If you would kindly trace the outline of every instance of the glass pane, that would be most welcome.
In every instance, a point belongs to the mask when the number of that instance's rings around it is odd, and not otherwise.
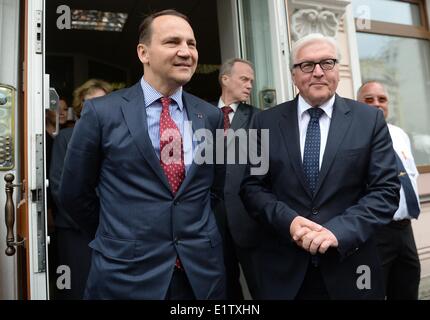
[[[392,0],[352,0],[353,14],[355,18],[366,19],[392,23],[418,26],[422,26],[420,15],[419,5],[416,4]]]
[[[257,0],[247,0],[242,1],[244,33],[245,39],[245,58],[254,64],[255,74],[255,80],[251,99],[251,103],[258,108],[264,109],[276,105],[276,94],[274,80],[273,70],[272,51],[270,35],[271,33],[270,29],[269,12],[267,1]]]
[[[389,93],[389,117],[387,121],[399,126],[407,132],[411,140],[415,160],[418,165],[430,164],[430,62],[430,41],[408,38],[361,33],[357,33],[361,72],[363,82],[367,80],[378,80],[385,84]]]

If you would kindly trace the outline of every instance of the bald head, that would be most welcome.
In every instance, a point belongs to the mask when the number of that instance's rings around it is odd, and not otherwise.
[[[382,83],[375,81],[368,81],[363,84],[359,89],[357,95],[357,100],[359,101],[375,107],[382,110],[386,119],[388,115],[388,94],[386,89]]]

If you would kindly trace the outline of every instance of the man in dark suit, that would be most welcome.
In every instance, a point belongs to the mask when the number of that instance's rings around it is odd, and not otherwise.
[[[241,193],[242,199],[249,213],[260,221],[262,234],[256,254],[259,298],[266,299],[384,299],[383,276],[373,236],[378,227],[388,223],[397,209],[400,185],[397,177],[396,162],[388,129],[381,111],[349,99],[342,98],[335,93],[339,79],[338,59],[340,54],[335,40],[320,34],[310,34],[294,44],[291,55],[292,78],[300,94],[293,100],[257,114],[253,120],[251,128],[268,130],[269,139],[258,139],[257,147],[270,150],[265,155],[270,165],[266,173],[252,174],[252,164],[242,184]]]
[[[222,194],[224,167],[208,163],[198,164],[193,160],[194,153],[200,154],[201,144],[207,150],[214,147],[208,142],[197,144],[192,138],[197,129],[215,135],[215,130],[224,128],[222,113],[206,102],[183,91],[181,87],[189,81],[196,69],[198,55],[193,31],[186,16],[174,10],[167,10],[147,16],[140,26],[137,52],[144,69],[144,75],[139,83],[130,88],[114,92],[108,96],[88,101],[73,133],[66,156],[60,193],[63,204],[82,228],[92,224],[99,212],[99,223],[95,239],[90,243],[93,253],[85,294],[87,299],[225,299],[225,277],[222,242],[211,207]]]
[[[220,230],[223,237],[227,280],[227,299],[243,299],[243,294],[240,282],[240,276],[239,261],[241,266],[251,295],[255,292],[256,283],[252,260],[252,252],[258,240],[257,234],[258,226],[254,220],[247,214],[239,195],[240,185],[244,175],[246,163],[240,163],[241,157],[246,160],[246,153],[240,152],[245,150],[247,132],[252,116],[260,110],[246,103],[251,93],[254,77],[253,65],[249,61],[237,58],[225,61],[220,68],[219,80],[222,91],[217,107],[223,112],[224,122],[226,149],[225,155],[226,173],[224,191],[224,199],[215,209],[215,213]],[[229,163],[228,158],[229,152],[234,156],[234,160]]]

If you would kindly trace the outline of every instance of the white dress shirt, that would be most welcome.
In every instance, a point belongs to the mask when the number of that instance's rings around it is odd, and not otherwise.
[[[235,112],[236,113],[239,103],[233,103],[229,105],[232,109],[233,111],[228,115],[229,117],[230,124],[232,123]],[[220,109],[225,106],[226,106],[220,97],[218,104],[218,108]]]
[[[321,138],[320,143],[320,147],[319,170],[321,167],[322,161],[325,149],[332,116],[333,111],[333,107],[335,99],[335,94],[330,99],[319,107],[324,111],[319,120]],[[306,136],[307,128],[309,123],[310,117],[309,113],[306,111],[312,107],[299,95],[298,102],[298,121],[300,137],[300,147],[302,162],[303,158]]]
[[[418,173],[412,153],[411,148],[410,140],[407,134],[399,127],[395,126],[391,124],[388,124],[388,127],[393,144],[393,147],[395,151],[400,158],[405,169],[410,179],[416,195],[419,204],[419,197],[417,189],[417,181]],[[393,220],[411,219],[408,213],[406,201],[404,191],[402,186],[400,192],[400,196],[399,207],[394,216]]]

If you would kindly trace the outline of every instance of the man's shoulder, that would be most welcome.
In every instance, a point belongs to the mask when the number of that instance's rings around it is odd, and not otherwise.
[[[390,134],[393,140],[403,138],[401,139],[409,140],[409,138],[406,132],[401,128],[397,126],[390,123],[387,124]]]
[[[244,107],[250,110],[251,112],[251,114],[257,113],[261,111],[262,110],[252,105],[245,103],[240,103],[239,105]]]
[[[187,107],[192,106],[197,106],[199,112],[203,113],[209,116],[217,116],[217,117],[221,114],[221,110],[215,105],[208,102],[192,94],[185,91],[183,91],[183,98],[184,102]]]
[[[271,118],[269,119],[277,118],[290,111],[294,108],[297,108],[297,101],[298,100],[294,99],[279,104],[273,107],[264,110],[258,113],[258,116],[262,118]]]
[[[55,138],[54,140],[60,140],[64,139],[68,141],[72,135],[73,133],[74,128],[73,127],[69,127],[67,128],[61,129],[58,134]]]
[[[133,86],[113,91],[106,95],[99,97],[93,98],[90,100],[92,105],[97,108],[105,108],[106,106],[113,105],[118,106],[118,104],[124,101],[128,101],[139,95],[143,96],[143,92],[138,83]]]

